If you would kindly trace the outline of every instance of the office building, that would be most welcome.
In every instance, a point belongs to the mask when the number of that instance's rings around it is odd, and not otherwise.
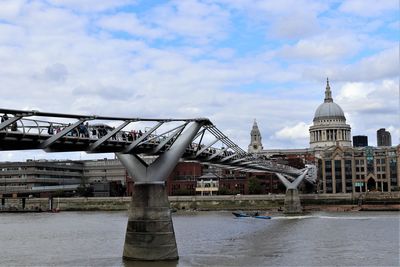
[[[368,137],[364,135],[356,135],[358,136],[353,136],[353,147],[367,147],[368,145]]]
[[[391,135],[389,131],[385,131],[387,130],[384,128],[382,128],[377,131],[377,145],[378,147],[385,146],[391,146],[392,144],[391,139]]]

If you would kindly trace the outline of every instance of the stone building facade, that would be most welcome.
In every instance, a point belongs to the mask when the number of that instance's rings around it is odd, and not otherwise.
[[[74,191],[83,184],[88,186],[96,184],[95,189],[102,184],[111,190],[107,193],[118,194],[110,191],[118,191],[120,186],[126,186],[126,170],[118,160],[114,159],[103,159],[101,160],[83,160],[79,161],[65,160],[28,160],[24,162],[0,162],[0,195],[21,194],[42,194],[45,192],[52,192],[61,191],[70,192]]]
[[[318,163],[319,167],[319,193],[350,193],[374,191],[387,192],[398,191],[400,184],[400,146],[394,147],[361,147],[357,148],[334,146],[327,149],[322,153]]]
[[[58,161],[36,160],[28,160],[24,162],[4,162],[0,163],[0,194],[11,194],[21,192],[33,192],[38,188],[54,187],[60,189],[64,186],[70,187],[75,185],[77,187],[81,182],[83,175],[83,163],[78,161]]]

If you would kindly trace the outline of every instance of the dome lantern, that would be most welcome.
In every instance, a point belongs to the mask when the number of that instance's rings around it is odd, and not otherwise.
[[[329,80],[327,77],[327,83],[325,93],[325,97],[324,101],[325,103],[332,102],[333,102],[332,93],[330,89]]]

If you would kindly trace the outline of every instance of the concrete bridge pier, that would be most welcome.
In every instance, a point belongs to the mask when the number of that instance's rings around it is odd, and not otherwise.
[[[286,188],[286,192],[284,204],[284,213],[287,214],[298,214],[303,212],[300,200],[298,191],[298,187],[300,184],[304,179],[308,171],[308,169],[305,170],[305,171],[292,182],[291,182],[283,175],[279,173],[276,173],[276,174],[280,180],[285,186]]]
[[[129,215],[126,233],[125,242],[123,253],[123,258],[131,260],[149,260],[153,261],[160,260],[175,260],[179,258],[173,225],[170,211],[170,207],[164,182],[159,183],[140,183],[134,185],[132,200],[129,210]]]
[[[302,213],[302,208],[297,188],[290,188],[286,190],[286,192],[284,204],[284,213],[289,214],[293,214]]]
[[[194,122],[191,126],[181,134],[177,136],[171,147],[150,164],[143,161],[138,155],[126,153],[117,154],[117,156],[135,182],[133,190],[133,194],[130,208],[123,254],[124,259],[133,260],[146,260],[150,261],[167,260],[174,260],[178,259],[178,254],[175,236],[165,184],[166,179],[173,169],[199,130],[205,122]]]

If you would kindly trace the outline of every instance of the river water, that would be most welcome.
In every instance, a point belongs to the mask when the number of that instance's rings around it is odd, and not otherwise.
[[[122,261],[122,253],[127,217],[127,212],[63,212],[55,214],[49,213],[25,214],[0,214],[0,266],[166,266],[330,266],[399,266],[399,227],[400,215],[395,212],[375,212],[313,213],[307,216],[289,217],[277,215],[270,220],[250,218],[234,218],[230,212],[189,212],[182,214],[174,214],[173,219],[180,258],[178,262],[154,263]]]

